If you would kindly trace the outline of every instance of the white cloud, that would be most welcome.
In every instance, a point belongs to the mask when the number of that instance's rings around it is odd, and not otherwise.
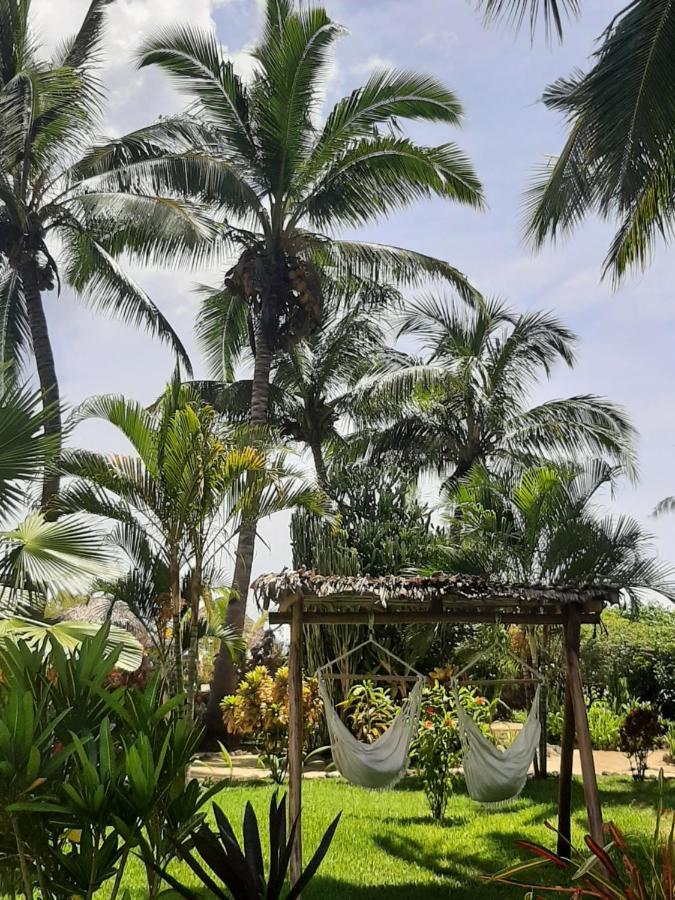
[[[351,67],[350,71],[356,74],[369,73],[378,69],[385,69],[394,67],[393,61],[387,58],[375,55],[373,55],[363,62],[356,64]]]
[[[459,40],[458,36],[455,32],[448,30],[442,30],[438,31],[431,31],[424,34],[416,41],[416,46],[436,49],[453,47],[459,44]]]

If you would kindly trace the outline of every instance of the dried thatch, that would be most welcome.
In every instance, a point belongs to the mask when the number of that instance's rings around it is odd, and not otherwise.
[[[267,609],[272,605],[279,606],[293,597],[302,596],[305,604],[317,609],[337,608],[342,603],[366,603],[374,608],[432,606],[460,608],[480,608],[485,605],[526,608],[559,608],[569,603],[577,603],[583,606],[613,604],[619,601],[619,588],[613,585],[587,584],[573,586],[541,585],[507,585],[491,582],[482,576],[436,573],[429,576],[360,576],[320,575],[311,570],[303,569],[259,576],[251,586],[260,607]]]
[[[144,622],[134,614],[126,602],[122,601],[114,602],[112,598],[105,596],[91,598],[87,603],[73,607],[61,613],[58,617],[58,621],[77,621],[101,624],[108,622],[112,625],[127,630],[143,644],[147,644],[149,640],[148,628]]]

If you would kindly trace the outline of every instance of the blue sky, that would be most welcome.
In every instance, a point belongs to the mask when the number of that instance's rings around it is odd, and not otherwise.
[[[640,484],[622,486],[611,508],[637,516],[655,534],[660,555],[675,562],[675,517],[654,521],[649,514],[657,500],[675,491],[675,474],[670,468],[675,442],[675,418],[672,401],[675,258],[671,250],[660,246],[647,274],[629,277],[617,290],[601,279],[602,263],[612,231],[604,222],[590,221],[567,241],[534,255],[522,242],[522,197],[534,167],[562,147],[564,124],[538,101],[546,84],[586,64],[598,36],[624,2],[588,0],[583,18],[568,25],[565,42],[547,45],[541,36],[532,46],[528,32],[517,36],[502,28],[484,28],[472,4],[459,0],[325,0],[330,15],[350,31],[339,43],[326,88],[328,104],[360,84],[373,68],[385,65],[430,72],[454,89],[465,108],[463,128],[415,127],[413,137],[430,143],[454,140],[469,154],[485,188],[489,208],[482,213],[440,202],[422,203],[359,232],[365,238],[412,248],[447,259],[467,273],[483,292],[504,297],[517,309],[553,308],[580,336],[578,363],[573,371],[557,370],[535,400],[588,392],[604,395],[626,407],[640,432]],[[244,75],[249,65],[245,51],[257,34],[261,4],[256,0],[119,0],[111,7],[104,66],[110,98],[103,130],[110,135],[122,133],[182,107],[183,102],[160,72],[135,72],[130,59],[141,40],[157,28],[184,20],[216,29],[220,40]],[[171,370],[171,354],[147,336],[83,310],[66,291],[59,299],[50,294],[46,305],[64,397],[73,406],[92,393],[120,392],[147,402],[158,395]],[[190,289],[195,281],[218,282],[218,272],[134,271],[135,275],[172,322],[192,351],[198,372],[201,366],[192,331],[198,301]],[[75,29],[87,6],[86,0],[33,0],[47,47]],[[264,525],[265,545],[256,556],[255,572],[277,569],[290,561],[285,518]],[[125,449],[111,430],[88,422],[77,430],[74,440],[80,445],[105,450]]]

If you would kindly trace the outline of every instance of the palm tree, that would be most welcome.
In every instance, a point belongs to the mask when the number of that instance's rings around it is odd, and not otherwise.
[[[254,509],[260,518],[282,509],[304,504],[319,514],[327,510],[322,494],[304,484],[282,455],[270,456],[263,439],[250,432],[243,435],[227,426],[190,386],[179,383],[178,372],[154,408],[148,411],[135,402],[115,395],[91,398],[78,410],[77,419],[96,417],[113,424],[131,442],[135,456],[108,456],[84,450],[66,450],[61,455],[60,472],[75,479],[63,489],[55,507],[64,513],[80,509],[118,522],[112,539],[125,550],[130,560],[159,558],[168,570],[174,656],[173,681],[176,691],[183,691],[182,592],[183,575],[188,574],[191,631],[188,658],[188,709],[194,701],[200,602],[208,579],[216,570],[219,557],[231,537],[237,521]]]
[[[352,301],[352,306],[345,310],[339,302],[326,310],[318,329],[304,340],[275,356],[271,376],[268,419],[284,438],[296,443],[311,453],[319,485],[330,494],[326,453],[332,454],[339,448],[345,449],[345,440],[339,428],[340,422],[350,417],[356,388],[361,380],[377,371],[384,371],[399,358],[397,353],[387,346],[382,308],[373,309],[367,297]],[[250,410],[252,383],[251,379],[241,379],[231,383],[213,382],[196,382],[200,393],[235,422],[247,422]]]
[[[516,313],[499,300],[486,300],[472,308],[429,296],[411,304],[402,321],[399,333],[417,338],[426,354],[423,362],[410,357],[408,366],[376,379],[361,390],[360,415],[376,455],[390,454],[417,472],[430,471],[444,478],[444,487],[449,490],[479,462],[498,472],[515,464],[522,466],[542,458],[579,461],[593,453],[624,465],[632,476],[635,472],[635,431],[622,409],[596,395],[580,395],[528,407],[528,395],[543,375],[548,377],[557,361],[573,366],[576,336],[549,312]]]
[[[655,591],[670,599],[675,599],[675,570],[657,559],[652,546],[653,539],[636,520],[624,515],[614,517],[601,511],[601,492],[612,488],[621,471],[597,459],[580,467],[535,466],[522,472],[495,477],[482,466],[476,466],[458,486],[448,501],[449,534],[454,544],[447,549],[450,570],[477,573],[510,583],[576,585],[587,583],[604,583],[616,585],[625,591],[632,602],[639,602],[647,591]]]
[[[590,71],[557,81],[545,91],[544,101],[549,108],[563,113],[569,124],[569,134],[560,155],[540,170],[528,195],[527,232],[536,247],[550,239],[554,240],[577,227],[589,214],[598,213],[618,226],[605,260],[604,269],[618,279],[631,267],[645,268],[658,238],[671,239],[674,221],[675,141],[675,80],[672,76],[672,61],[675,50],[675,10],[669,0],[638,0],[627,5],[608,25]]]
[[[24,385],[13,383],[5,366],[0,372],[0,448],[0,642],[22,640],[37,648],[53,639],[70,650],[99,628],[83,623],[53,623],[45,620],[45,607],[49,599],[60,590],[78,591],[88,589],[96,579],[116,572],[115,561],[106,543],[106,536],[92,520],[79,515],[65,516],[55,522],[47,521],[42,513],[26,512],[31,485],[53,461],[58,442],[55,435],[46,433],[45,425],[53,411],[42,406],[40,394]],[[141,646],[120,629],[112,628],[108,636],[108,645],[123,645],[118,665],[134,670],[141,661]]]
[[[270,373],[274,354],[289,349],[318,326],[322,313],[321,280],[358,277],[391,283],[415,284],[430,278],[448,279],[468,299],[476,294],[458,270],[442,261],[401,248],[330,237],[333,228],[358,226],[422,198],[437,196],[477,207],[483,206],[482,189],[466,156],[451,142],[435,147],[419,146],[400,132],[402,119],[458,124],[463,110],[454,94],[434,79],[408,72],[384,70],[374,73],[364,86],[338,102],[322,122],[319,118],[328,54],[342,30],[320,6],[295,9],[292,0],[266,0],[262,37],[253,52],[254,70],[249,83],[242,82],[224,56],[215,35],[187,26],[150,38],[139,51],[140,66],[159,65],[193,100],[192,112],[204,134],[204,159],[191,156],[189,177],[174,153],[162,157],[154,145],[140,146],[138,141],[116,143],[133,162],[133,172],[165,185],[167,191],[187,192],[214,207],[223,219],[222,243],[237,259],[220,288],[205,298],[199,321],[200,338],[217,379],[229,375],[251,333],[256,347],[249,421],[255,426],[267,422]],[[230,605],[230,623],[242,627],[255,543],[254,519],[241,527],[233,580],[241,598]],[[218,664],[211,694],[213,712],[227,687],[227,661]],[[220,175],[215,180],[212,168],[217,162]]]
[[[34,359],[45,404],[51,415],[44,425],[49,434],[61,435],[58,377],[44,307],[44,295],[65,282],[92,308],[145,328],[168,343],[189,369],[187,354],[173,329],[146,293],[127,276],[114,258],[125,250],[147,260],[161,244],[170,257],[180,259],[202,247],[211,227],[177,201],[170,202],[143,193],[119,194],[95,176],[91,154],[82,155],[99,123],[102,94],[95,67],[108,0],[92,0],[78,34],[61,48],[51,61],[40,60],[30,27],[30,3],[23,0],[8,0],[0,4],[0,287],[0,362],[21,360],[29,350]],[[58,473],[45,473],[42,498],[43,508],[58,489]]]

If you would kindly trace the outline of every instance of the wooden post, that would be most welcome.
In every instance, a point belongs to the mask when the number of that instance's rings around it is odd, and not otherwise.
[[[580,610],[576,604],[570,604],[568,608],[565,635],[566,676],[574,713],[574,718],[581,763],[584,792],[588,816],[590,835],[595,842],[603,847],[602,815],[586,707],[584,699],[579,660],[580,638]]]
[[[302,598],[298,596],[292,606],[291,628],[288,665],[289,719],[288,732],[289,804],[289,825],[297,821],[297,825],[290,863],[291,886],[296,883],[302,872],[302,824],[301,817],[302,795],[303,733],[304,728],[303,715],[302,680],[302,643],[303,629]]]
[[[558,812],[558,836],[557,851],[558,855],[567,859],[571,858],[571,795],[573,764],[573,755],[575,731],[574,713],[569,683],[566,678],[560,761]]]

